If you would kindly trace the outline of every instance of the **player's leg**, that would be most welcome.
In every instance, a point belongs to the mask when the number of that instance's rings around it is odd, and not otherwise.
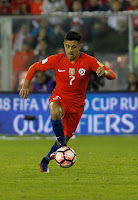
[[[63,115],[63,109],[60,102],[56,101],[52,101],[51,103],[50,101],[49,108],[51,116],[51,121],[53,128],[53,130],[56,136],[57,140],[52,147],[49,152],[42,160],[40,164],[41,172],[49,172],[48,167],[48,163],[49,163],[51,159],[50,155],[54,152],[56,152],[57,149],[61,146],[66,146],[66,139],[64,134],[64,130],[61,118]]]
[[[76,129],[81,117],[84,110],[84,108],[81,109],[76,111],[76,108],[74,112],[75,113],[65,113],[67,114],[62,117],[62,121],[64,126],[64,136],[66,140],[66,144],[73,135]],[[53,145],[51,149],[45,158],[48,162],[49,161],[53,158],[54,158],[54,154],[52,153],[56,152],[56,151],[60,146],[60,144],[58,140],[57,140],[54,145]]]
[[[59,141],[58,143],[58,139],[54,144],[49,152],[46,156],[45,159],[50,161],[50,160],[55,158],[55,155],[57,150],[60,146]],[[66,142],[67,145],[69,139],[71,139],[69,137],[65,136]]]
[[[50,155],[58,149],[59,147],[57,143],[57,140],[51,148],[47,155],[43,158],[40,164],[40,171],[43,172],[49,173],[48,165],[51,159]]]
[[[74,135],[75,132],[80,120],[84,110],[84,108],[76,110],[76,109],[71,108],[71,112],[70,113],[68,112],[64,117],[63,115],[62,121],[64,125],[64,134],[70,138]]]
[[[49,173],[48,165],[50,161],[50,160],[55,158],[55,154],[56,150],[60,147],[60,145],[58,141],[59,140],[57,140],[52,147],[49,152],[42,160],[40,164],[40,168],[41,172],[44,172]],[[70,138],[66,136],[65,135],[66,143],[67,143]]]
[[[61,102],[55,101],[54,101],[49,104],[49,108],[51,116],[51,121],[53,128],[53,130],[55,134],[60,146],[66,146],[66,141],[64,133],[64,129],[61,118],[63,115],[63,109],[61,104],[59,103]]]

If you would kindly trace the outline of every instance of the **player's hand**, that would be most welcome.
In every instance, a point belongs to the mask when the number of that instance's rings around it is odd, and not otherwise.
[[[102,67],[98,67],[97,71],[96,69],[96,75],[97,73],[98,77],[106,75],[105,74],[105,69]]]
[[[27,99],[27,98],[29,94],[29,89],[27,88],[22,88],[19,93],[20,97],[25,98],[23,99]]]

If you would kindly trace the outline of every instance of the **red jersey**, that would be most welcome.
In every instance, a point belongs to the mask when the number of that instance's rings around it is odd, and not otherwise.
[[[65,53],[61,53],[56,55],[53,55],[41,61],[34,64],[30,67],[26,76],[26,79],[31,81],[31,80],[34,76],[37,70],[38,71],[46,71],[49,69],[54,69],[56,76],[56,87],[52,94],[56,94],[59,96],[67,102],[70,102],[77,106],[84,105],[85,103],[84,101],[86,97],[86,93],[87,87],[92,70],[93,71],[97,72],[95,71],[99,68],[97,67],[102,67],[109,72],[110,76],[109,80],[110,79],[114,79],[115,75],[113,71],[109,69],[98,61],[97,60],[97,59],[84,53],[80,52],[77,59],[74,63],[72,63],[68,60],[66,55]]]

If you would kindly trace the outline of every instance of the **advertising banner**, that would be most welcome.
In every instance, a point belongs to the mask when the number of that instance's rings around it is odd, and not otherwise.
[[[79,124],[75,133],[77,135],[116,135],[120,134],[124,135],[133,134],[138,134],[138,92],[132,93],[118,93],[91,93],[87,94],[85,109]],[[54,134],[52,129],[50,113],[48,107],[50,93],[31,93],[26,100],[20,98],[18,93],[0,93],[0,134],[20,135],[33,134],[37,133],[47,135]]]

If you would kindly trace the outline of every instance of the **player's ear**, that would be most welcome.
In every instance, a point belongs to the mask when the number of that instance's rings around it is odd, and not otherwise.
[[[82,44],[80,42],[79,49],[80,50],[82,48]]]
[[[65,42],[63,42],[64,47],[65,49]]]

